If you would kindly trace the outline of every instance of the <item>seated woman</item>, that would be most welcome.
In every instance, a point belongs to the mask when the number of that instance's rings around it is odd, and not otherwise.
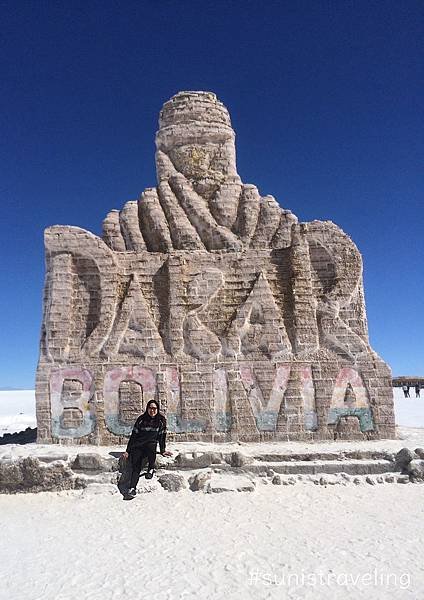
[[[126,497],[133,498],[136,496],[136,488],[139,480],[143,457],[148,459],[148,468],[145,478],[150,480],[153,476],[156,458],[157,443],[159,442],[160,454],[164,456],[172,456],[171,452],[166,451],[166,417],[159,412],[159,404],[155,399],[148,402],[144,413],[138,417],[134,425],[126,450],[123,455],[126,459],[130,458],[131,473],[129,487]]]

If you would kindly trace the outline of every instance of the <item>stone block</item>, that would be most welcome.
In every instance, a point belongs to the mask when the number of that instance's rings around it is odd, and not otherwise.
[[[406,465],[406,470],[412,480],[424,480],[424,459],[414,459]]]
[[[69,455],[64,453],[53,453],[51,454],[37,454],[36,458],[40,461],[44,463],[50,463],[58,461],[67,462],[69,457]]]
[[[212,465],[218,464],[222,463],[222,454],[217,452],[209,452],[199,453],[193,452],[195,453],[181,453],[177,455],[175,459],[175,463],[179,468],[188,469],[193,469],[206,468]]]
[[[213,475],[210,480],[206,485],[204,489],[206,493],[241,492],[253,492],[255,489],[255,482],[245,476],[224,474],[226,475]]]
[[[242,467],[247,464],[248,464],[253,461],[252,460],[241,452],[237,451],[230,454],[229,459],[229,464],[233,467]]]
[[[397,483],[406,484],[410,482],[410,480],[409,475],[398,475],[396,479]]]
[[[416,448],[415,451],[415,453],[419,458],[424,459],[424,448]]]
[[[212,476],[212,472],[208,471],[205,471],[198,473],[193,476],[189,478],[189,486],[192,491],[203,491],[207,485],[210,481]]]
[[[95,453],[78,453],[72,464],[72,469],[78,471],[78,470],[87,471],[105,471],[109,472],[118,470],[118,459],[111,457],[107,458]]]
[[[43,465],[37,458],[31,457],[26,457],[5,465],[0,460],[0,492],[5,493],[27,492],[56,491],[83,488],[86,486],[86,482],[74,476],[69,467],[62,462],[55,462],[48,465]]]
[[[160,476],[158,480],[161,486],[166,490],[170,492],[177,492],[188,488],[186,479],[180,474],[176,473],[167,473]]]
[[[416,456],[414,452],[408,448],[402,448],[395,456],[395,461],[397,469],[402,472],[406,470],[409,464]]]

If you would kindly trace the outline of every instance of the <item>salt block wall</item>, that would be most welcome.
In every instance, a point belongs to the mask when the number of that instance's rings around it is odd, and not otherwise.
[[[297,218],[270,196],[261,197],[255,185],[243,184],[236,171],[235,137],[227,110],[214,94],[207,92],[181,92],[166,102],[161,112],[156,140],[157,187],[146,189],[137,201],[127,202],[121,210],[111,210],[104,220],[102,239],[78,227],[54,226],[45,231],[47,273],[44,296],[44,309],[36,387],[38,436],[40,442],[123,444],[133,423],[150,399],[157,399],[167,417],[170,436],[176,440],[277,440],[382,438],[394,436],[394,416],[390,369],[369,345],[363,290],[361,255],[351,239],[332,222],[299,223]]]

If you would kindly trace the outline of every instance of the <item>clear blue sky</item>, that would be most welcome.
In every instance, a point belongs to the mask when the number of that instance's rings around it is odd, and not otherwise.
[[[371,344],[392,367],[394,374],[424,374],[424,302],[423,109],[423,72],[424,4],[420,1],[301,1],[246,0],[101,2],[23,1],[0,4],[0,97],[1,289],[0,387],[33,387],[38,351],[44,269],[43,228],[53,224],[74,224],[100,234],[103,216],[155,183],[154,142],[158,113],[164,101],[180,90],[213,90],[229,109],[237,136],[238,168],[244,182],[257,184],[262,194],[273,194],[283,206],[291,209],[301,220],[331,219],[354,239],[363,255],[366,300]]]

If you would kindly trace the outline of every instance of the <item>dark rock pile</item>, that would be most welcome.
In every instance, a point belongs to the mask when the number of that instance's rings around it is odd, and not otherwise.
[[[29,427],[22,431],[14,433],[6,433],[0,437],[0,445],[11,444],[20,444],[35,443],[37,438],[37,428],[31,428]]]

